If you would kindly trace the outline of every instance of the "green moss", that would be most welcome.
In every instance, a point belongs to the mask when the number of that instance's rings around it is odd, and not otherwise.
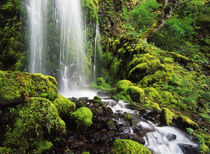
[[[198,124],[196,123],[186,116],[182,115],[179,115],[176,119],[177,122],[176,123],[179,127],[184,128],[189,128],[187,127],[194,128],[198,128]]]
[[[131,80],[134,81],[140,81],[143,77],[147,75],[152,74],[158,69],[160,68],[160,60],[159,58],[152,55],[148,53],[144,54],[142,54],[139,58],[135,58],[134,60],[130,62],[129,66],[131,69],[128,75]]]
[[[127,114],[126,112],[125,117],[127,120],[131,120],[131,116],[128,112]]]
[[[43,139],[46,140],[54,138],[61,135],[65,133],[65,124],[58,115],[57,110],[53,104],[48,100],[44,98],[34,98],[27,99],[27,103],[19,105],[17,107],[16,111],[14,112],[15,120],[13,127],[6,132],[5,135],[5,141],[4,139],[3,145],[7,147],[12,147],[10,148],[15,149],[19,152],[23,153],[29,150],[34,151],[39,150],[40,146],[37,146],[43,143]],[[44,142],[48,144],[49,146],[48,142]]]
[[[57,97],[53,102],[53,103],[57,109],[59,116],[68,118],[70,117],[72,112],[75,111],[76,105],[68,99],[62,96],[63,95],[58,95]]]
[[[109,121],[106,122],[106,123],[109,129],[112,130],[117,131],[117,129],[113,121],[111,120]]]
[[[133,101],[138,102],[142,102],[142,101],[144,94],[144,90],[136,86],[132,86],[128,88],[127,91],[128,94],[132,100]]]
[[[50,100],[54,100],[57,96],[58,92],[57,91],[57,83],[55,79],[55,78],[49,76],[45,76],[41,74],[33,74],[17,72],[10,72],[0,71],[0,104],[3,105],[18,103],[22,102],[29,97],[42,97],[46,98]]]
[[[9,148],[5,147],[0,147],[0,154],[11,154],[15,152]]]
[[[207,140],[209,143],[210,136],[205,133],[206,134],[200,133],[202,132],[196,133],[192,128],[188,128],[186,129],[188,133],[196,137],[199,141],[200,142],[199,153],[204,154],[209,153],[210,151],[209,147],[206,145],[204,137],[205,137],[209,138]]]
[[[115,142],[113,144],[113,153],[116,154],[138,154],[136,153],[143,154],[151,154],[151,153],[146,147],[142,145],[137,142],[127,139],[117,139],[119,140],[115,140]]]
[[[35,144],[35,148],[36,146],[35,150],[32,151],[33,154],[41,154],[46,150],[52,149],[50,148],[54,145],[50,142],[48,141],[41,141],[36,143]]]
[[[82,154],[90,154],[90,152],[82,152]]]
[[[76,126],[79,130],[79,128],[83,128],[85,129],[91,126],[92,124],[92,115],[93,117],[92,111],[88,108],[86,107],[82,107],[76,110],[76,111],[71,114],[73,115],[71,115],[74,120],[75,120]]]
[[[81,6],[84,12],[85,12],[84,15],[85,16],[88,23],[92,23],[90,22],[96,23],[98,18],[97,11],[97,7],[93,0],[81,0]]]
[[[176,115],[168,109],[167,108],[163,108],[161,113],[161,117],[163,124],[168,125],[172,124],[172,120],[176,117]]]
[[[118,82],[116,86],[119,91],[122,91],[127,89],[128,87],[133,86],[133,83],[131,81],[127,80],[122,80]]]
[[[147,98],[144,99],[146,100],[145,103],[143,105],[143,109],[152,110],[161,111],[159,104],[152,101]]]
[[[104,78],[100,77],[98,78],[97,78],[95,82],[91,84],[91,87],[103,90],[110,90],[110,88],[111,88],[109,84],[105,82],[107,81],[104,80]]]

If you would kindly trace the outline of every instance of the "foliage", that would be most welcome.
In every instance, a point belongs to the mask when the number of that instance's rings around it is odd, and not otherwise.
[[[0,39],[1,37],[0,44],[0,69],[7,70],[7,69],[14,70],[19,70],[19,71],[24,69],[25,62],[25,58],[26,52],[25,54],[24,39],[24,32],[22,23],[21,18],[21,1],[19,0],[9,0],[7,1],[2,1],[0,4]]]
[[[200,142],[199,152],[202,154],[204,154],[210,152],[210,151],[209,147],[205,144],[205,141],[202,135],[198,134],[191,128],[187,128],[187,132],[192,135],[196,137]]]
[[[103,90],[110,90],[111,88],[111,86],[107,83],[106,82],[103,77],[98,77],[95,82],[94,81],[91,85],[91,87]]]
[[[134,28],[132,29],[136,31],[136,32],[141,34],[142,33],[153,24],[154,20],[154,19],[156,16],[156,15],[153,11],[157,9],[159,6],[159,4],[155,1],[157,0],[143,0],[139,5],[135,7],[131,10],[129,11],[126,9],[124,9],[122,14],[121,15],[122,18],[126,21],[125,25],[127,30],[132,30],[131,26]]]

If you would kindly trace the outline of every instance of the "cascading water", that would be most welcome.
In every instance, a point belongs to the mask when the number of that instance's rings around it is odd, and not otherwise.
[[[100,35],[99,26],[97,22],[96,27],[95,41],[94,56],[94,60],[93,73],[94,81],[96,79],[97,75],[97,51],[100,50]]]
[[[45,73],[45,55],[44,53],[46,40],[45,35],[46,31],[46,27],[47,5],[47,0],[30,0],[27,5],[27,9],[29,25],[28,24],[29,30],[29,58],[29,72],[34,73]]]
[[[85,58],[83,30],[83,25],[81,12],[80,1],[78,0],[56,0],[56,7],[57,25],[59,29],[60,33],[60,58],[59,56],[60,62],[60,77],[59,81],[60,87],[60,93],[64,95],[69,95],[67,94],[72,89],[76,90],[75,89],[81,87],[79,86],[84,85],[85,77]]]
[[[136,127],[141,128],[143,128],[147,130],[147,132],[144,138],[145,142],[145,146],[152,151],[153,154],[186,154],[190,153],[191,154],[195,154],[198,147],[198,144],[197,144],[190,140],[188,138],[182,131],[174,127],[169,126],[161,127],[156,126],[155,124],[149,121],[142,121],[144,120],[139,117],[139,112],[128,108],[126,103],[122,101],[117,102],[111,99],[103,99],[103,101],[107,106],[111,108],[114,113],[128,113],[136,117],[138,122]],[[132,127],[127,127],[125,124],[124,129],[124,133],[131,134],[136,133],[133,129]],[[120,124],[124,125],[124,120],[122,118],[115,120]]]

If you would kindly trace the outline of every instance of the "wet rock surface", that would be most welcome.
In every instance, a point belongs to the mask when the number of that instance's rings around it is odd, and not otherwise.
[[[93,100],[89,100],[88,98],[82,98],[78,99],[74,98],[70,98],[71,101],[75,102],[77,108],[84,106],[90,108],[93,113],[93,123],[91,127],[86,130],[81,130],[83,129],[78,130],[75,126],[71,126],[71,124],[67,124],[67,126],[70,126],[67,131],[67,134],[63,136],[59,141],[55,141],[54,145],[52,149],[45,153],[64,153],[68,150],[77,154],[81,153],[85,151],[89,151],[91,153],[107,153],[111,151],[112,146],[113,142],[117,139],[131,139],[140,143],[143,144],[145,143],[143,137],[147,131],[142,130],[145,128],[140,128],[136,126],[135,122],[131,122],[141,118],[139,117],[131,117],[131,119],[126,119],[125,117],[126,113],[118,113],[114,114],[111,108],[104,106],[104,104]]]
[[[67,134],[53,143],[54,147],[44,153],[72,153],[79,154],[85,151],[95,154],[100,153],[109,153],[112,149],[114,141],[118,139],[130,139],[148,147],[154,154],[159,154],[152,149],[151,150],[150,146],[157,142],[161,142],[162,145],[166,142],[165,148],[167,148],[167,144],[175,144],[172,142],[177,142],[176,147],[185,154],[190,154],[188,153],[197,154],[197,148],[189,144],[178,144],[179,140],[178,134],[172,132],[164,133],[164,137],[161,131],[160,122],[160,112],[154,111],[138,111],[132,108],[131,110],[126,103],[113,101],[112,99],[95,97],[92,101],[87,98],[71,98],[70,100],[76,104],[76,108],[85,107],[90,108],[93,113],[93,124],[88,128],[82,128],[78,129],[70,120],[66,122],[67,130]],[[160,148],[159,151],[160,153],[165,150]],[[148,143],[150,139],[152,142]],[[169,128],[173,130],[175,128]],[[152,135],[154,131],[155,135]],[[165,138],[167,140],[161,140]],[[163,132],[166,128],[164,128]],[[151,138],[156,137],[153,139]]]

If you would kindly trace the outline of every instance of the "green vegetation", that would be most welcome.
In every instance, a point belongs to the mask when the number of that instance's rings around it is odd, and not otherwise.
[[[209,133],[203,127],[209,130],[210,114],[210,93],[209,64],[210,50],[209,25],[210,2],[207,0],[192,0],[175,9],[173,12],[162,27],[150,36],[146,42],[140,39],[145,35],[145,31],[153,29],[151,26],[155,24],[161,16],[161,11],[168,12],[171,6],[175,1],[170,1],[168,5],[162,7],[161,0],[81,0],[82,12],[84,20],[86,24],[84,31],[85,36],[87,40],[85,44],[87,48],[86,53],[86,67],[85,71],[87,80],[92,82],[95,44],[96,26],[97,22],[101,33],[101,47],[98,48],[96,76],[99,77],[92,83],[91,87],[107,91],[117,100],[121,99],[128,103],[137,110],[147,110],[156,111],[161,114],[161,121],[163,125],[173,125],[183,129],[187,128],[188,132],[196,137],[200,142],[200,153],[205,153],[209,152],[210,140]],[[0,44],[0,119],[2,123],[0,127],[0,153],[41,153],[53,147],[53,139],[66,133],[64,118],[67,124],[82,130],[86,130],[92,125],[93,112],[89,108],[83,107],[76,110],[75,104],[66,98],[58,94],[57,86],[57,82],[54,77],[58,77],[60,68],[58,63],[60,38],[57,37],[59,32],[56,28],[53,1],[49,1],[47,23],[47,34],[46,38],[49,43],[46,49],[45,57],[49,72],[53,77],[36,74],[23,73],[14,71],[26,71],[26,48],[25,41],[28,37],[25,26],[26,12],[25,8],[21,7],[21,0],[2,0],[0,3]],[[134,141],[128,140],[115,140],[113,147],[113,153],[151,153],[148,149]],[[93,103],[102,104],[102,108],[94,113],[100,114],[105,107],[100,98],[95,96]],[[108,127],[116,127],[113,121],[109,121],[106,123]],[[133,118],[127,113],[124,118],[130,120]]]
[[[76,110],[76,111],[71,114],[73,115],[71,115],[74,120],[76,124],[77,129],[86,129],[92,125],[92,115],[93,117],[92,111],[88,108],[86,107],[82,107]]]
[[[24,44],[25,40],[25,36],[23,25],[24,24],[21,19],[22,10],[21,9],[21,0],[10,0],[6,1],[1,1],[0,6],[0,35],[1,40],[0,41],[0,70],[4,70],[23,71],[25,66],[26,59],[25,58],[26,53],[25,52],[26,50]]]
[[[44,98],[33,97],[29,99],[28,99],[26,103],[22,105],[18,105],[13,114],[15,115],[14,124],[10,129],[9,127],[7,131],[4,135],[5,140],[4,138],[3,146],[8,147],[15,149],[19,152],[24,153],[29,150],[41,151],[46,149],[53,145],[47,141],[42,141],[42,139],[51,139],[61,135],[65,133],[65,124],[63,120],[58,116],[57,110],[53,104],[48,100]]]
[[[56,96],[58,97],[53,101],[53,103],[57,109],[57,110],[59,114],[59,116],[63,117],[70,118],[71,114],[75,109],[76,108],[75,104],[68,99],[60,95]]]
[[[105,78],[99,77],[98,77],[95,82],[92,83],[91,87],[103,90],[110,90],[111,88],[111,86],[107,83],[106,82],[104,79]]]
[[[27,99],[29,97],[41,97],[39,96],[46,98],[50,100],[54,100],[57,96],[57,82],[54,78],[49,76],[45,76],[41,74],[34,74],[15,72],[10,72],[0,71],[0,88],[1,86],[0,93],[0,104],[2,105],[15,104],[20,103]]]
[[[141,154],[139,153],[144,154],[151,154],[151,152],[145,147],[137,142],[127,139],[117,139],[119,140],[115,140],[115,142],[113,144],[113,153],[116,154],[133,154],[137,153]]]
[[[193,129],[189,128],[187,128],[187,132],[190,134],[191,134],[196,137],[199,141],[200,143],[199,152],[202,154],[208,153],[210,151],[209,147],[205,144],[205,141],[203,136],[204,136],[209,139],[206,140],[208,141],[208,145],[209,145],[209,141],[210,137],[209,135],[205,135],[201,133],[201,135],[196,133]]]

